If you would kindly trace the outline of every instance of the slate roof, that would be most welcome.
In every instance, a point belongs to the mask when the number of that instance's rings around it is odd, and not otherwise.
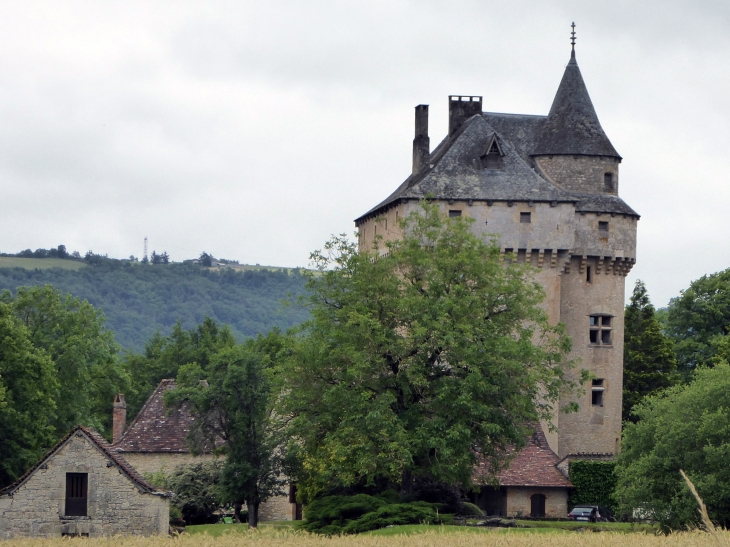
[[[577,202],[578,200],[541,177],[521,155],[516,147],[489,123],[484,115],[475,115],[463,123],[459,130],[442,141],[430,155],[429,164],[433,166],[421,173],[409,176],[389,197],[356,220],[358,222],[376,214],[402,199],[413,199],[420,200],[431,194],[435,199],[447,199],[509,201],[542,201]],[[480,157],[485,154],[488,142],[495,133],[503,153],[501,169],[485,169],[481,167]]]
[[[526,445],[515,457],[508,468],[499,473],[499,486],[512,487],[555,487],[572,488],[572,484],[556,467],[560,460],[549,446],[540,424],[535,426],[533,435],[527,439]],[[483,465],[477,468],[476,476],[487,476],[487,470]]]
[[[446,137],[430,154],[427,166],[422,172],[410,176],[386,199],[355,220],[356,225],[385,211],[403,200],[419,200],[431,195],[434,199],[453,200],[573,202],[577,212],[612,213],[640,216],[618,196],[572,193],[559,188],[543,177],[537,169],[534,157],[538,155],[588,155],[621,158],[602,129],[573,53],[555,97],[548,116],[483,112],[468,119],[454,132]],[[503,152],[503,169],[482,169],[480,159],[494,134]]]
[[[603,130],[597,116],[573,52],[562,79],[547,118],[541,129],[540,134],[532,154],[537,155],[586,155],[620,157]]]
[[[175,379],[163,379],[144,405],[138,414],[119,440],[114,444],[114,448],[120,452],[173,453],[189,453],[185,439],[195,419],[184,404],[181,408],[171,409],[169,415],[163,399],[164,392],[175,387]]]
[[[150,484],[97,432],[93,429],[79,425],[74,428],[63,438],[41,459],[14,483],[0,490],[0,495],[11,495],[31,477],[35,471],[41,467],[44,463],[50,459],[76,434],[80,434],[86,436],[99,450],[115,466],[130,480],[136,484],[138,488],[144,492],[170,496],[171,493],[158,490],[157,488]]]

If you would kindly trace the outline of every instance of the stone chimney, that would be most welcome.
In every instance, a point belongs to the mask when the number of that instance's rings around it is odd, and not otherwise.
[[[457,131],[464,121],[473,116],[482,113],[482,96],[455,96],[449,95],[449,136]]]
[[[428,110],[429,106],[421,104],[415,107],[415,137],[413,141],[413,161],[412,174],[416,175],[426,169],[428,166],[430,151],[430,140],[428,134]]]
[[[114,400],[113,405],[113,443],[117,443],[125,431],[126,423],[126,405],[125,396],[122,394],[117,394]]]

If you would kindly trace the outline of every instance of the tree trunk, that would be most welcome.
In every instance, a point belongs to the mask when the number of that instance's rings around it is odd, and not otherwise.
[[[258,519],[259,501],[254,501],[252,502],[247,502],[248,518],[248,524],[249,528],[257,528],[258,524]]]
[[[407,468],[402,471],[401,490],[401,496],[409,496],[412,494],[413,486],[413,479],[412,474],[410,469]]]
[[[242,503],[238,502],[233,504],[234,511],[234,515],[237,522],[242,523],[241,511],[242,507]]]

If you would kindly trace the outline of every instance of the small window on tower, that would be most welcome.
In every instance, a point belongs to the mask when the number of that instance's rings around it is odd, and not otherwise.
[[[609,172],[608,172],[604,174],[604,189],[607,191],[611,191],[614,189],[613,174]]]
[[[592,405],[601,407],[603,406],[604,392],[605,390],[604,379],[594,379],[592,382],[592,389],[591,393],[592,399]]]
[[[606,315],[594,315],[589,317],[589,341],[591,345],[609,346],[612,345],[612,316]]]
[[[592,277],[591,266],[587,266],[586,271],[586,282],[590,284],[591,282],[592,284]]]
[[[599,231],[603,231],[608,232],[609,228],[609,224],[608,221],[599,221],[598,223],[598,227]]]
[[[520,222],[523,223],[531,223],[531,212],[521,212],[520,215]]]
[[[450,218],[459,217],[462,215],[462,211],[460,210],[449,210],[449,216]]]

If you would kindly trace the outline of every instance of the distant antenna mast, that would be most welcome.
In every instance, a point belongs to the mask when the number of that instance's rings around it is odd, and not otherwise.
[[[143,261],[146,262],[148,261],[148,238],[149,237],[145,236],[144,241],[144,248]]]

